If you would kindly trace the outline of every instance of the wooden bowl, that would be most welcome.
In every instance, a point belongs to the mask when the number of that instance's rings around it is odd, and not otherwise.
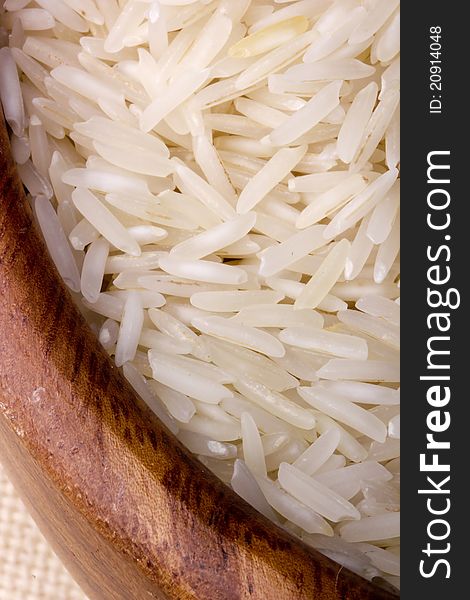
[[[32,214],[11,159],[6,129],[2,120],[0,132],[0,459],[38,525],[73,577],[92,600],[132,600],[161,599],[236,600],[242,598],[276,600],[392,600],[398,596],[382,581],[371,583],[348,571],[310,548],[263,517],[227,487],[191,455],[138,398],[98,343],[60,280],[34,224]]]

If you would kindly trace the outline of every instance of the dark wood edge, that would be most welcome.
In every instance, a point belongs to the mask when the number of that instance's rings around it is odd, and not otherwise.
[[[348,571],[310,548],[260,515],[197,461],[140,401],[105,353],[73,303],[50,260],[35,227],[11,158],[5,126],[0,127],[0,457],[40,526],[82,588],[93,599],[157,598],[219,600],[246,598],[286,600],[304,599],[393,600],[396,595]]]

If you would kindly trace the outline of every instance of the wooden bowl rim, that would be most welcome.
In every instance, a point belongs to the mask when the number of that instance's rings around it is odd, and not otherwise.
[[[11,158],[5,125],[0,123],[0,281],[4,290],[0,304],[0,328],[4,327],[3,354],[0,358],[0,414],[40,469],[45,479],[51,481],[77,510],[107,542],[137,562],[144,577],[167,598],[268,598],[269,589],[279,590],[273,598],[389,600],[399,597],[384,584],[371,583],[333,562],[257,512],[196,459],[139,399],[105,352],[79,312],[44,248]],[[36,404],[25,391],[34,389]],[[126,480],[118,481],[126,469]],[[239,577],[242,569],[249,577]],[[119,504],[119,493],[125,499]]]

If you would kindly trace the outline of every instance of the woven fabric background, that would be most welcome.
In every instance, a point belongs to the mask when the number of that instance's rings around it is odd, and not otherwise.
[[[52,551],[26,510],[7,478],[0,463],[0,600],[88,600],[75,583]]]

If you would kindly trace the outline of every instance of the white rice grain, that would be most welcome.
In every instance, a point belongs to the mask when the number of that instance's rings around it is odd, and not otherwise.
[[[217,404],[221,399],[230,397],[234,394],[221,384],[200,374],[193,371],[190,365],[176,364],[173,357],[169,355],[157,354],[150,348],[148,356],[153,375],[155,380],[190,397],[205,402]]]
[[[399,0],[378,0],[375,4],[374,8],[369,12],[367,16],[352,33],[349,39],[350,44],[358,43],[372,36],[386,21],[393,13],[396,8],[399,4]]]
[[[383,63],[388,63],[395,58],[399,51],[400,47],[400,12],[398,9],[374,41],[375,49],[375,53],[377,60]]]
[[[31,160],[29,158],[25,163],[17,165],[18,173],[23,184],[33,197],[41,195],[46,197],[47,199],[51,199],[53,195],[53,190],[48,180],[41,175],[33,165]]]
[[[316,125],[338,105],[339,101],[339,92],[343,81],[333,81],[321,90],[302,108],[291,116],[281,125],[272,131],[268,136],[269,142],[275,145],[284,145],[292,142],[310,130]]]
[[[366,517],[356,522],[352,522],[345,524],[340,527],[340,534],[343,539],[350,542],[358,542],[397,538],[400,534],[400,513],[396,512],[373,517]]]
[[[344,268],[347,257],[350,250],[350,243],[345,239],[341,239],[330,251],[316,272],[310,279],[296,300],[294,306],[297,308],[315,308],[321,302],[331,289],[336,282]]]
[[[241,324],[256,327],[305,327],[322,327],[323,323],[323,319],[321,315],[315,311],[306,309],[294,310],[293,306],[284,304],[255,304],[253,305],[242,307],[239,313],[234,317],[234,321],[238,321]]]
[[[129,34],[134,33],[136,29],[141,22],[148,11],[148,3],[137,0],[132,0],[128,2],[117,16],[109,32],[104,45],[106,51],[112,53],[120,51],[125,45],[125,39]]]
[[[257,482],[270,505],[280,514],[291,522],[309,533],[316,533],[328,536],[333,536],[333,530],[326,520],[321,517],[318,513],[288,494],[282,489],[276,486],[273,482],[266,478],[257,477]]]
[[[320,469],[333,454],[337,447],[340,441],[341,435],[338,429],[329,429],[320,436],[317,439],[309,448],[294,461],[293,466],[310,476]]]
[[[99,199],[88,190],[81,188],[76,188],[72,194],[72,198],[76,207],[83,216],[112,244],[116,247],[132,256],[138,256],[142,253],[140,247],[120,222]]]
[[[291,465],[285,462],[280,465],[279,472],[279,482],[284,489],[298,500],[329,520],[335,522],[345,519],[352,519],[356,520],[360,519],[360,515],[356,508],[346,500]]]
[[[101,291],[103,280],[105,267],[109,252],[109,244],[105,239],[101,238],[91,243],[85,255],[81,273],[81,282],[80,287],[82,295],[91,303],[95,302],[98,298]]]
[[[22,96],[16,65],[10,49],[6,47],[0,49],[0,98],[3,108],[5,118],[15,134],[20,137],[23,135],[26,121]]]
[[[299,393],[305,401],[325,414],[349,426],[379,442],[383,443],[387,435],[387,429],[377,418],[356,404],[352,403],[328,390],[314,384],[312,387],[303,387],[299,388]]]
[[[23,164],[29,159],[30,155],[30,146],[28,137],[24,135],[19,137],[13,134],[11,138],[11,148],[12,154],[14,161],[18,164]]]
[[[166,272],[176,276],[197,281],[211,283],[233,285],[241,284],[247,281],[247,275],[245,271],[238,267],[221,263],[220,264],[205,260],[193,260],[181,259],[177,257],[168,256],[160,259],[159,264],[162,269]]]
[[[325,238],[329,239],[342,233],[350,227],[352,227],[384,198],[397,179],[398,173],[397,169],[391,169],[382,174],[368,185],[363,191],[358,194],[333,217],[324,232]]]
[[[195,72],[187,71],[177,79],[169,86],[164,94],[157,98],[144,110],[140,119],[140,128],[145,132],[152,130],[155,126],[195,92],[209,78],[209,71],[205,69],[200,71],[196,70]]]
[[[303,16],[296,16],[265,27],[246,37],[229,48],[229,56],[240,57],[247,57],[256,56],[272,50],[277,47],[286,42],[305,32],[308,26],[308,19]]]
[[[297,383],[296,379],[283,369],[263,355],[250,350],[246,348],[242,348],[227,342],[224,342],[216,338],[208,340],[212,360],[216,364],[231,373],[236,378],[247,376],[253,378],[269,388],[281,392],[296,387]]]
[[[257,83],[266,77],[270,74],[280,70],[294,60],[305,48],[310,42],[312,38],[312,31],[297,36],[294,40],[285,43],[279,47],[269,52],[258,60],[239,75],[235,82],[235,89],[240,90],[244,90]]]
[[[113,350],[117,341],[119,333],[119,324],[118,322],[108,318],[103,323],[100,329],[99,334],[99,340],[101,344],[105,349],[109,351]]]
[[[189,422],[180,424],[180,428],[186,430],[194,432],[201,435],[207,436],[216,441],[223,442],[229,442],[237,440],[240,438],[240,428],[239,423],[235,420],[225,422],[221,421],[216,421],[218,427],[214,428],[214,420],[213,415],[210,416],[195,414]]]
[[[159,398],[155,396],[144,378],[133,365],[127,362],[123,366],[123,373],[127,380],[133,388],[160,420],[171,432],[176,434],[178,431],[178,427],[174,419],[168,413]]]
[[[231,481],[232,489],[245,500],[272,521],[277,522],[277,518],[274,512],[266,500],[255,478],[242,460],[236,459],[234,466],[233,475]]]
[[[376,382],[399,382],[399,369],[395,362],[375,360],[361,361],[346,359],[331,359],[327,364],[318,371],[318,377],[331,380],[342,380],[349,379],[353,381]]]
[[[155,381],[151,381],[149,384],[161,400],[171,415],[179,422],[188,423],[197,411],[191,399],[187,396]]]
[[[119,334],[116,346],[115,358],[116,366],[120,367],[126,363],[133,360],[136,352],[144,319],[144,313],[139,295],[135,292],[130,292],[124,304],[123,309]]]
[[[108,85],[106,81],[102,81],[97,77],[75,67],[64,65],[60,65],[52,70],[50,74],[55,79],[73,91],[94,102],[98,98],[102,98],[112,102],[119,103],[121,97],[118,87],[112,87]]]
[[[210,316],[203,318],[196,318],[192,320],[192,325],[200,331],[204,333],[259,352],[268,356],[278,357],[282,357],[285,351],[283,345],[275,337],[268,333],[252,327],[244,326],[218,316]]]
[[[252,212],[238,216],[231,220],[227,221],[189,239],[173,247],[169,255],[176,258],[189,259],[199,259],[216,252],[229,245],[245,237],[254,226],[256,221],[256,214]]]
[[[226,199],[217,191],[195,172],[183,164],[179,161],[175,161],[175,169],[177,174],[187,189],[189,194],[194,196],[200,200],[204,205],[223,220],[228,220],[235,217],[235,211]]]
[[[373,316],[364,314],[358,311],[347,310],[337,312],[338,319],[352,329],[360,331],[385,343],[396,349],[400,348],[400,338],[398,326]]]
[[[355,358],[359,360],[366,360],[368,355],[367,343],[362,339],[357,337],[304,326],[305,327],[289,327],[283,330],[279,335],[280,340],[284,343],[308,350],[325,353],[344,358]]]
[[[237,205],[237,212],[244,214],[257,205],[278,183],[284,179],[303,157],[307,151],[307,146],[300,146],[297,148],[286,148],[279,150],[251,180],[243,190],[239,197]]]
[[[66,3],[59,0],[37,0],[36,3],[41,7],[48,11],[56,20],[72,30],[83,33],[88,31],[89,27],[85,19],[84,19],[67,5]]]
[[[48,250],[57,269],[66,284],[71,290],[76,292],[80,290],[80,278],[77,266],[70,246],[55,212],[49,200],[43,196],[39,195],[35,197],[34,204],[35,213],[43,235],[47,245]]]
[[[216,312],[236,312],[241,311],[245,308],[262,304],[266,302],[269,307],[276,304],[282,300],[284,296],[275,291],[265,290],[243,290],[239,291],[201,292],[192,295],[190,301],[192,305],[202,310]],[[237,320],[242,324],[246,324],[237,316]]]
[[[282,420],[301,429],[310,430],[315,426],[315,418],[309,410],[301,407],[281,394],[272,390],[261,384],[249,379],[242,380],[240,378],[235,385],[236,389],[250,400],[268,412]]]
[[[241,423],[241,430],[243,449],[243,454],[246,465],[254,476],[265,477],[267,476],[263,447],[257,426],[252,416],[247,412],[243,412],[240,419]]]
[[[54,17],[46,10],[39,8],[24,8],[14,12],[14,14],[7,14],[3,16],[2,20],[5,26],[9,27],[13,26],[14,19],[20,19],[24,30],[27,31],[43,31],[51,29],[56,25]]]
[[[49,153],[49,147],[46,132],[40,120],[36,115],[32,115],[29,124],[29,142],[31,153],[31,158],[34,166],[43,177],[47,178],[49,173],[49,166],[51,161],[51,157]]]
[[[316,411],[315,416],[317,424],[317,429],[319,433],[323,433],[329,429],[333,428],[338,430],[340,433],[340,441],[337,450],[348,459],[356,463],[363,461],[368,457],[368,452],[357,440],[354,436],[332,419],[323,413],[317,412]]]
[[[362,191],[366,186],[364,178],[357,174],[349,177],[323,193],[317,195],[313,201],[301,212],[296,221],[296,226],[301,229],[317,223],[342,206],[353,196]]]
[[[400,222],[398,217],[395,221],[388,238],[380,245],[377,255],[374,267],[374,279],[375,283],[379,284],[383,282],[387,276],[398,254],[400,245]]]
[[[342,161],[348,164],[353,160],[359,149],[364,139],[366,126],[371,116],[376,101],[378,88],[376,82],[371,82],[356,95],[347,113],[338,136],[337,148],[338,154]]]
[[[373,249],[373,243],[367,235],[368,226],[370,219],[367,215],[361,222],[356,235],[351,245],[350,252],[345,265],[344,276],[347,281],[354,280],[362,271]]]
[[[61,40],[53,38],[34,36],[28,36],[25,41],[22,49],[25,54],[51,68],[55,68],[62,64],[66,64],[72,66],[78,66],[78,61],[77,56],[81,46],[72,42],[65,40]]]
[[[331,391],[344,397],[353,402],[362,404],[383,405],[395,405],[399,404],[400,400],[399,392],[397,390],[384,386],[361,382],[347,381],[322,381],[319,386]]]
[[[364,7],[352,5],[350,10],[335,22],[333,27],[320,27],[322,18],[316,25],[314,30],[317,34],[310,47],[305,54],[303,58],[304,62],[315,62],[330,56],[344,47],[343,45],[353,30],[365,17],[367,13]],[[336,4],[335,2],[332,8],[334,10]],[[370,42],[374,41],[371,38]]]
[[[325,59],[311,63],[309,62],[293,66],[286,72],[286,76],[295,79],[299,79],[303,81],[330,81],[338,79],[352,80],[366,78],[371,76],[375,73],[375,68],[367,65],[356,59]]]

